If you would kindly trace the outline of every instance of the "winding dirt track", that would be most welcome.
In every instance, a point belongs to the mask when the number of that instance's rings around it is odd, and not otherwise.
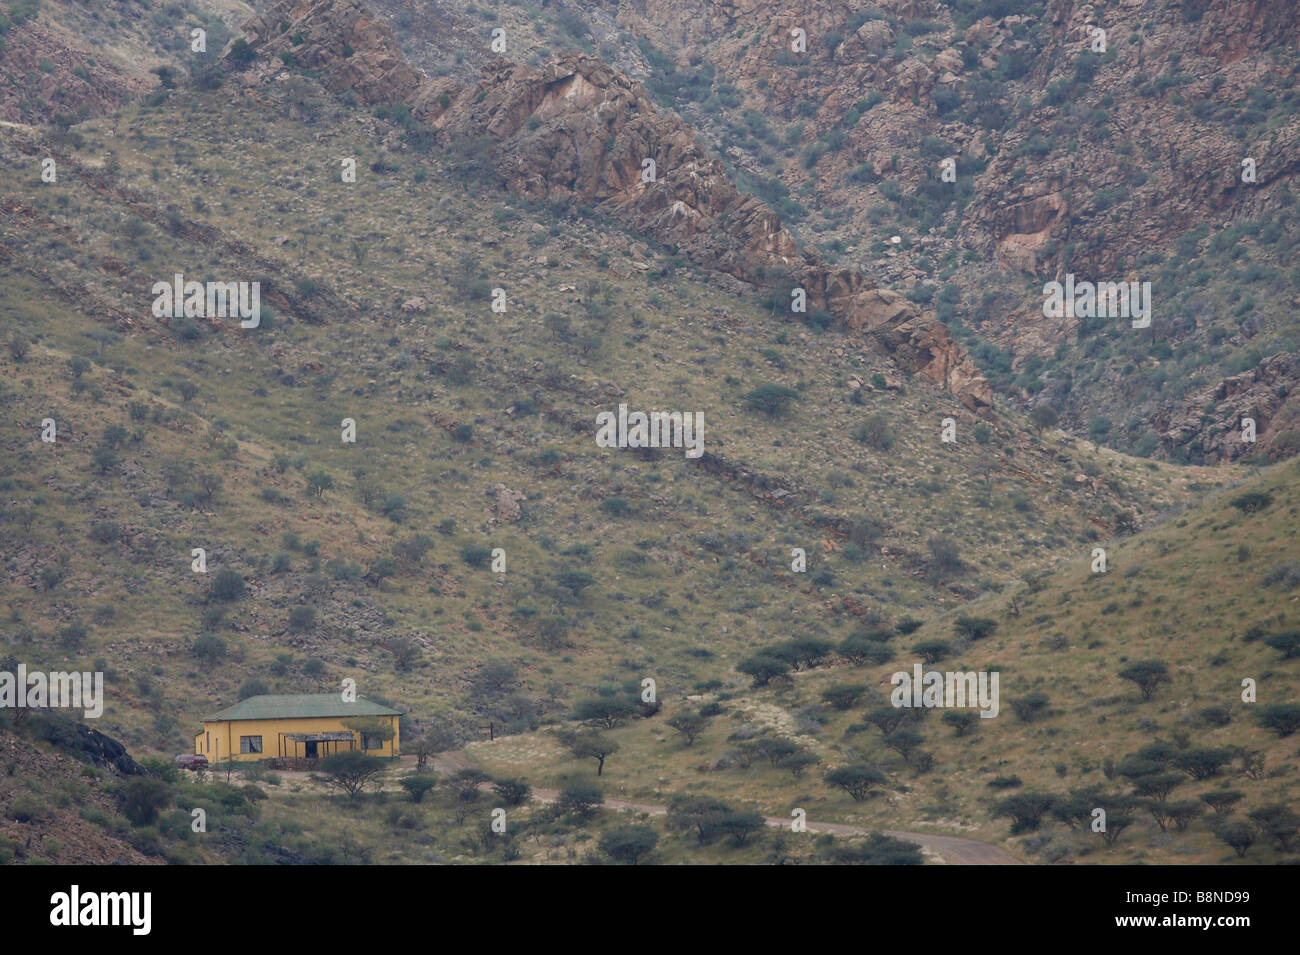
[[[944,835],[884,829],[884,835],[919,844],[929,861],[945,864],[974,865],[1016,865],[1024,863],[1000,847],[976,840]],[[851,825],[807,820],[807,831],[811,833],[823,832],[844,835],[868,835],[877,830]],[[441,773],[452,774],[470,766],[462,751],[439,753],[433,760],[434,767]],[[616,799],[606,799],[603,805],[607,808],[647,813],[651,815],[667,815],[667,806],[632,802]],[[551,789],[533,788],[530,797],[535,801],[549,804],[558,800],[559,792]],[[790,826],[790,818],[764,817],[768,827],[783,828]]]

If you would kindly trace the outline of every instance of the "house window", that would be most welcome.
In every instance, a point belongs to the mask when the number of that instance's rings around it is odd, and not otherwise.
[[[262,738],[259,734],[258,736],[240,736],[240,752],[244,754],[259,754],[263,752],[262,742]]]
[[[381,750],[383,747],[383,740],[376,736],[366,734],[362,734],[362,750]]]

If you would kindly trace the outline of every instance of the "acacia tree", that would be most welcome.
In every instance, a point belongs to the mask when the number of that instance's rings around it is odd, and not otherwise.
[[[733,812],[732,808],[722,801],[710,796],[700,795],[677,794],[671,799],[668,811],[668,823],[672,828],[680,830],[695,830],[699,846],[703,845],[717,834],[719,824]]]
[[[667,725],[676,730],[684,738],[686,747],[692,746],[696,740],[707,728],[711,721],[697,713],[682,713],[667,720]]]
[[[343,791],[351,799],[356,799],[370,780],[384,771],[384,763],[358,750],[346,750],[326,756],[320,763],[320,768],[330,785]]]
[[[1144,701],[1149,701],[1160,684],[1171,682],[1167,665],[1159,661],[1148,660],[1136,662],[1118,673],[1121,678],[1135,683],[1141,692]]]
[[[572,714],[572,718],[594,727],[605,729],[612,729],[636,715],[637,708],[634,702],[625,698],[612,696],[610,697],[596,697],[581,701],[576,705]]]
[[[604,735],[594,731],[589,731],[573,735],[568,744],[571,753],[578,758],[593,758],[597,760],[597,777],[602,774],[605,760],[620,749],[618,744]]]
[[[604,801],[604,795],[598,787],[592,784],[583,782],[576,782],[571,784],[561,792],[557,801],[557,807],[564,812],[585,819],[594,814]]]
[[[652,852],[657,845],[658,836],[654,829],[647,826],[633,825],[615,828],[602,835],[598,844],[600,849],[616,861],[631,865],[635,865]]]
[[[1033,791],[1014,794],[998,803],[993,813],[994,817],[1008,817],[1012,819],[1011,832],[1015,834],[1038,829],[1042,818],[1052,807],[1055,801],[1054,797],[1049,793]]]
[[[400,784],[410,795],[413,802],[417,803],[421,802],[425,794],[437,785],[437,777],[432,774],[425,774],[416,772],[417,774],[405,777],[400,780]]]
[[[1259,723],[1266,728],[1273,730],[1278,737],[1288,737],[1300,729],[1300,704],[1283,703],[1266,705],[1259,713],[1257,718]]]
[[[828,784],[840,788],[850,795],[857,802],[864,801],[878,785],[885,783],[885,775],[873,767],[863,764],[854,764],[833,769],[824,778]]]
[[[1256,840],[1256,831],[1250,824],[1239,821],[1226,823],[1215,831],[1216,836],[1235,851],[1239,857],[1243,857]]]

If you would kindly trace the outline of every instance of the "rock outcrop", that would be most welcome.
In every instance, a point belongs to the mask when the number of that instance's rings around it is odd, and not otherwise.
[[[1255,368],[1225,379],[1190,396],[1187,402],[1158,411],[1154,421],[1165,449],[1189,452],[1208,464],[1258,456],[1262,452],[1269,460],[1279,460],[1300,451],[1300,409],[1287,400],[1292,385],[1300,376],[1300,357],[1293,353],[1279,353],[1264,359]],[[1242,438],[1242,423],[1247,417],[1255,422],[1256,442],[1248,443]],[[1212,408],[1217,427],[1206,428],[1206,410]]]
[[[568,52],[539,67],[496,60],[473,87],[458,87],[452,79],[431,79],[407,65],[390,30],[355,0],[281,0],[250,21],[244,32],[249,43],[267,55],[289,54],[294,61],[323,72],[328,88],[350,91],[368,104],[407,105],[417,121],[431,125],[443,146],[465,141],[485,144],[500,180],[513,192],[530,198],[595,204],[633,230],[651,236],[702,266],[762,287],[806,289],[808,310],[826,309],[843,328],[868,335],[903,368],[949,388],[971,411],[984,412],[993,405],[990,386],[938,319],[899,296],[887,296],[860,272],[827,265],[815,251],[800,248],[774,211],[760,200],[735,189],[721,163],[707,155],[684,122],[657,109],[641,85],[591,55]]]

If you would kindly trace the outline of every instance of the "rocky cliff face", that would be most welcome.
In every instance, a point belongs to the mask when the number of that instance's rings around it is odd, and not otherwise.
[[[829,266],[815,251],[800,248],[770,206],[735,189],[722,165],[706,153],[683,121],[658,109],[640,85],[593,56],[568,52],[539,67],[498,60],[487,67],[478,83],[468,87],[448,78],[430,79],[406,64],[388,27],[355,1],[281,0],[246,25],[247,42],[272,57],[287,53],[297,63],[324,71],[329,88],[352,91],[366,103],[407,104],[417,120],[431,124],[443,145],[474,139],[491,145],[494,168],[508,189],[527,197],[595,204],[633,229],[675,249],[699,265],[760,286],[806,289],[808,310],[825,309],[845,328],[867,335],[906,369],[947,387],[971,410],[983,411],[993,404],[988,382],[933,315],[922,312],[908,300],[880,289],[856,270]]]
[[[1267,286],[1235,276],[1215,259],[1230,243],[1210,247],[1214,230],[1259,228],[1265,221],[1293,221],[1300,162],[1300,126],[1295,89],[1300,79],[1300,6],[1284,0],[1125,3],[1118,0],[948,4],[921,0],[882,0],[868,8],[829,0],[643,0],[619,4],[619,24],[670,57],[679,74],[659,94],[750,176],[777,179],[804,208],[800,233],[839,248],[846,262],[899,291],[940,283],[955,292],[940,317],[968,324],[983,344],[1010,356],[1010,368],[996,384],[1025,407],[1050,399],[1071,429],[1084,430],[1093,419],[1141,419],[1126,446],[1173,454],[1211,448],[1224,427],[1209,383],[1239,376],[1241,363],[1295,350],[1297,327],[1285,316],[1300,293],[1300,278]],[[1037,288],[1068,273],[1104,280],[1155,281],[1157,335],[1179,355],[1215,355],[1203,366],[1166,367],[1126,346],[1131,362],[1078,374],[1091,330],[1071,321],[1043,322]],[[1189,302],[1186,276],[1205,257],[1198,284],[1238,281],[1210,316],[1186,323]],[[1251,247],[1231,254],[1261,271],[1289,268],[1287,252]],[[1158,383],[1166,372],[1189,383],[1174,402]],[[1161,427],[1171,417],[1183,421],[1208,419],[1194,435]],[[1043,374],[1011,391],[1009,381],[1031,361]],[[939,162],[954,159],[956,182],[940,184]],[[708,98],[674,82],[711,80]],[[806,33],[806,51],[791,50],[791,30]],[[1228,331],[1227,354],[1206,340]],[[1295,230],[1286,230],[1279,249],[1296,248]],[[888,245],[890,232],[905,234],[901,248]],[[1243,180],[1244,159],[1253,162],[1253,181]],[[1256,338],[1261,323],[1275,334]],[[1093,52],[1101,30],[1106,46]]]

